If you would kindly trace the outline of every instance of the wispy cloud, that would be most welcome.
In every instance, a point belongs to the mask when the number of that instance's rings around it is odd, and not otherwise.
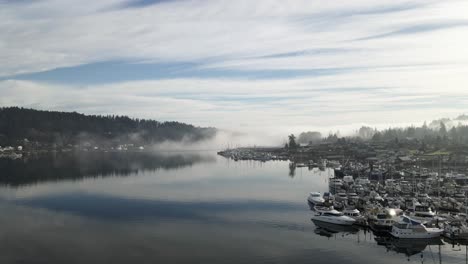
[[[80,111],[87,113],[115,113],[168,120],[173,119],[209,126],[263,128],[280,127],[293,130],[310,126],[311,119],[324,126],[355,123],[406,122],[465,111],[466,90],[468,62],[468,37],[466,33],[468,6],[467,1],[424,1],[420,0],[327,2],[302,0],[287,3],[277,0],[247,1],[181,0],[177,1],[145,0],[103,0],[83,4],[73,0],[16,1],[0,1],[0,97],[0,105],[12,105]]]
[[[433,31],[453,28],[462,27],[468,27],[468,20],[463,20],[459,21],[450,21],[438,23],[428,23],[416,25],[408,26],[402,28],[397,30],[386,33],[381,34],[367,37],[359,39],[357,40],[367,40],[383,38],[391,37],[395,37],[403,35],[409,35],[421,33],[425,33]]]

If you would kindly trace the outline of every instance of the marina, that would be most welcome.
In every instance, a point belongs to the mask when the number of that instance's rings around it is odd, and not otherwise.
[[[0,159],[3,171],[0,189],[2,214],[0,220],[2,227],[0,244],[5,250],[1,258],[7,260],[20,254],[24,262],[44,262],[47,257],[42,251],[24,251],[23,248],[34,248],[40,245],[48,250],[48,256],[55,255],[57,260],[47,263],[63,263],[68,259],[76,259],[74,263],[99,262],[100,258],[115,262],[133,259],[136,253],[153,262],[165,262],[160,250],[176,249],[178,253],[167,257],[174,261],[185,263],[215,262],[220,263],[264,263],[266,258],[276,263],[308,263],[312,260],[337,262],[353,259],[352,263],[439,263],[465,263],[466,243],[462,238],[467,236],[462,199],[451,201],[462,210],[440,211],[447,206],[440,202],[436,205],[437,197],[431,194],[414,196],[422,200],[417,204],[399,194],[411,188],[411,180],[395,178],[387,184],[361,175],[346,183],[327,163],[324,169],[300,167],[291,174],[290,168],[291,162],[278,160],[268,162],[249,160],[234,161],[208,151],[204,152],[136,153],[88,153],[81,155],[74,153],[53,154],[22,159]],[[392,236],[392,227],[404,215],[413,218],[412,211],[434,212],[434,224],[423,223],[428,228],[434,228],[437,221],[444,234],[438,238],[422,239],[403,239]],[[343,196],[341,203],[336,199],[338,192]],[[388,186],[400,191],[391,193]],[[309,197],[317,203],[311,206]],[[89,241],[99,241],[90,246]]]
[[[328,153],[333,159],[326,159],[327,155],[316,156],[317,152],[310,149],[319,149],[323,146],[311,146],[289,154],[289,170],[296,174],[304,169],[310,171],[321,170],[334,171],[327,178],[328,186],[321,198],[319,189],[312,189],[307,199],[312,213],[311,220],[317,227],[316,234],[323,236],[332,236],[339,233],[346,235],[367,232],[372,233],[376,242],[397,251],[404,251],[408,257],[419,251],[417,247],[448,244],[454,246],[468,244],[467,200],[468,182],[464,163],[455,164],[460,158],[455,155],[441,154],[431,156],[421,152],[414,152],[409,156],[399,157],[404,150],[400,149],[394,152],[395,159],[386,155],[374,156],[359,156],[351,152]],[[244,151],[232,150],[227,153],[236,153],[236,160],[241,160]],[[256,156],[277,157],[272,150],[267,154],[255,154]],[[337,144],[327,145],[331,149],[338,148]],[[403,250],[405,241],[418,241],[414,243],[406,242],[407,248]],[[284,153],[277,156],[288,156]],[[265,150],[255,150],[260,153]],[[279,149],[275,153],[281,153]],[[224,157],[230,158],[230,154]]]

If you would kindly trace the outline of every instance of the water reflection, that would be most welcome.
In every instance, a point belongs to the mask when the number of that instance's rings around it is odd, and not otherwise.
[[[294,163],[290,163],[289,166],[289,176],[292,178],[294,178],[296,171],[296,165]]]
[[[10,186],[18,186],[38,183],[48,181],[76,180],[87,178],[113,176],[125,176],[137,174],[142,171],[164,169],[174,169],[191,166],[197,163],[212,163],[217,160],[211,155],[204,155],[196,152],[172,153],[132,152],[125,153],[113,152],[70,152],[66,153],[56,153],[36,155],[32,155],[22,159],[16,159],[0,158],[0,168],[2,172],[0,175],[0,184]]]
[[[189,153],[155,154],[143,156],[115,156],[111,153],[97,155],[90,152],[87,156],[69,157],[58,155],[51,157],[35,157],[25,161],[2,161],[0,165],[2,169],[0,195],[0,263],[236,263],[395,263],[420,262],[419,254],[423,253],[425,262],[433,263],[430,253],[438,254],[438,245],[403,244],[398,241],[381,239],[366,230],[311,222],[311,214],[306,201],[309,191],[328,191],[328,178],[333,171],[301,168],[294,171],[295,178],[290,177],[289,162],[233,162],[205,153]],[[458,263],[465,260],[465,251],[453,252],[451,245],[440,245],[442,263]],[[11,174],[5,177],[4,170]]]
[[[120,197],[96,194],[87,194],[79,193],[77,194],[66,194],[46,196],[23,199],[16,200],[15,204],[20,205],[50,210],[62,213],[72,213],[76,215],[101,219],[124,220],[139,220],[137,221],[176,219],[208,221],[218,220],[214,215],[219,216],[223,214],[234,214],[252,211],[259,213],[267,211],[274,211],[280,214],[287,214],[288,212],[300,210],[304,207],[299,205],[290,203],[270,201],[242,201],[222,202],[218,201],[208,202],[197,201],[189,202],[175,201],[153,200]]]
[[[381,236],[379,237],[375,237],[376,242],[381,245],[387,248],[387,250],[393,251],[402,254],[406,255],[408,257],[418,254],[422,253],[428,246],[435,245],[443,245],[442,239],[397,239],[389,236],[387,237]]]
[[[345,236],[351,234],[356,234],[359,230],[357,227],[351,226],[335,225],[337,224],[328,223],[312,220],[316,227],[317,228],[313,231],[317,234],[322,236],[331,237],[336,234],[340,233],[341,236]]]

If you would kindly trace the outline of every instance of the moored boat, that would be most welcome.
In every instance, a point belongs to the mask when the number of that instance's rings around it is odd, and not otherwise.
[[[325,200],[322,196],[320,192],[311,192],[308,197],[308,202],[309,202],[315,205],[322,205],[325,201]]]
[[[455,219],[451,221],[444,223],[443,228],[444,231],[443,234],[446,237],[453,240],[468,240],[468,227],[465,221],[461,219]]]
[[[368,217],[368,222],[371,229],[373,231],[377,233],[387,233],[391,232],[393,225],[398,218],[402,213],[402,210],[398,209],[382,208],[384,209],[377,209],[376,211],[372,211]]]
[[[407,216],[402,216],[399,221],[395,222],[392,227],[391,235],[397,238],[412,239],[425,239],[436,238],[442,236],[443,230],[439,228],[428,228],[422,223],[416,220],[412,219]]]
[[[334,209],[332,208],[334,207],[329,208],[323,207],[317,207],[315,208],[316,214],[312,217],[312,221],[318,221],[332,224],[341,225],[351,225],[355,223],[357,221],[352,218],[344,215],[340,212]]]

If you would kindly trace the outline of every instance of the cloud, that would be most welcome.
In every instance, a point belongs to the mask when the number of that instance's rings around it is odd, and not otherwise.
[[[399,36],[404,35],[409,35],[413,34],[424,33],[438,30],[454,28],[461,27],[468,27],[468,19],[463,21],[451,21],[440,23],[429,23],[404,27],[400,29],[390,32],[382,34],[366,37],[357,40],[367,40],[383,38]]]
[[[360,56],[362,65],[369,61],[362,56],[378,58],[380,63],[389,64],[384,60],[379,60],[384,54],[399,53],[403,44],[409,44],[412,40],[401,43],[376,43],[356,44],[349,40],[405,30],[403,26],[422,29],[433,27],[436,19],[440,25],[447,25],[452,21],[465,19],[462,10],[468,10],[464,2],[435,3],[424,1],[397,1],[377,4],[372,1],[354,1],[345,5],[335,2],[325,4],[311,1],[297,1],[293,4],[285,4],[280,1],[179,1],[127,1],[106,0],[80,5],[70,0],[64,1],[43,0],[30,4],[17,5],[3,4],[1,13],[5,20],[0,25],[4,37],[0,46],[0,60],[10,62],[0,65],[0,76],[6,76],[107,61],[126,60],[153,61],[165,63],[192,62],[213,63],[217,65],[241,61],[247,58],[265,58],[257,62],[259,67],[271,68],[269,59],[279,56],[294,56],[293,60],[282,60],[282,67],[286,68],[291,65],[293,69],[297,68],[297,59],[312,69],[321,69],[330,58],[332,63],[337,58],[344,62],[356,62],[353,57]],[[116,5],[135,5],[140,8],[107,9]],[[443,45],[425,46],[431,51]],[[401,65],[406,63],[404,57],[397,56]],[[441,11],[451,14],[449,20]],[[412,47],[408,47],[408,52],[418,51]],[[449,55],[446,60],[456,59]],[[376,66],[371,60],[369,67]],[[414,55],[426,61],[425,57]]]
[[[179,0],[128,0],[118,6],[118,8],[140,8],[158,4],[165,3],[169,3],[175,1],[181,1]]]
[[[125,114],[136,117],[183,121],[199,125],[251,131],[275,131],[280,134],[308,129],[317,129],[326,133],[331,129],[349,129],[350,125],[364,123],[376,125],[415,122],[465,111],[468,58],[468,41],[465,24],[468,5],[465,1],[351,1],[345,2],[295,1],[291,4],[276,0],[252,1],[142,1],[104,0],[83,4],[70,0],[43,0],[16,4],[6,1],[0,2],[0,31],[3,37],[0,41],[0,105],[15,105],[57,110],[72,110],[92,114]]]
[[[110,114],[129,115],[134,117],[181,121],[203,126],[211,126],[238,131],[246,131],[272,142],[281,143],[285,134],[307,130],[318,130],[326,134],[331,130],[349,131],[363,123],[372,124],[373,126],[403,123],[417,123],[439,117],[456,115],[468,110],[465,103],[468,93],[464,86],[457,85],[464,79],[467,68],[441,66],[421,67],[402,72],[398,69],[390,68],[345,73],[338,75],[279,79],[183,78],[124,82],[105,84],[57,84],[12,80],[0,82],[0,105],[15,105],[45,109],[75,111],[91,114]],[[431,83],[421,82],[430,75]]]

